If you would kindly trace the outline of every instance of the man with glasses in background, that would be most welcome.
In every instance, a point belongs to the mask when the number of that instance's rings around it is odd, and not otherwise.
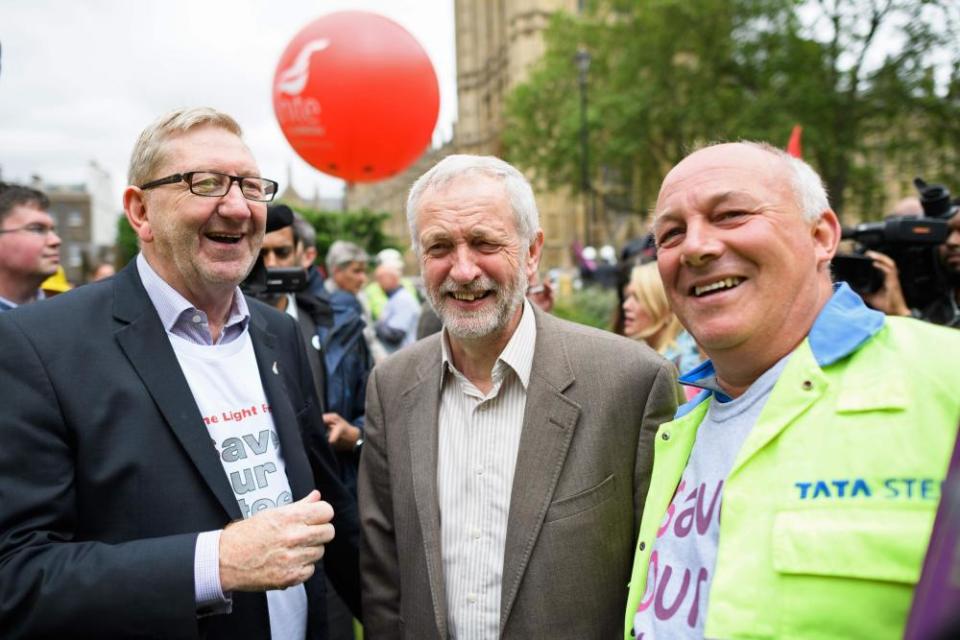
[[[337,478],[335,461],[325,438],[311,436],[322,418],[298,327],[292,318],[240,294],[238,287],[256,260],[264,234],[267,202],[273,199],[278,184],[263,178],[232,117],[205,107],[170,112],[146,128],[135,145],[123,198],[126,217],[139,238],[141,254],[113,278],[86,286],[70,295],[0,315],[0,405],[0,593],[0,637],[326,638],[323,569],[353,609],[358,612],[356,505]]]
[[[49,201],[45,194],[33,188],[0,182],[0,313],[45,297],[40,287],[41,283],[56,272],[60,263],[59,252],[61,240],[56,232],[53,219],[47,212]]]

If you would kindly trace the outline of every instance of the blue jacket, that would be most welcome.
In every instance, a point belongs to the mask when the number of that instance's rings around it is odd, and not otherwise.
[[[326,386],[327,411],[337,413],[350,423],[362,430],[364,425],[365,399],[367,379],[374,364],[363,335],[365,323],[362,317],[362,308],[356,297],[348,292],[337,291],[332,293],[324,292],[333,309],[334,317],[333,327],[317,327],[324,355],[327,379]],[[355,495],[356,489],[357,457],[353,452],[338,452],[337,456],[341,464],[341,479]]]

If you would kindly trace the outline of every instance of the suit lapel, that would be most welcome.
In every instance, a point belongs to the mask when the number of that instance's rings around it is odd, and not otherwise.
[[[249,326],[258,368],[265,395],[270,406],[273,422],[279,438],[288,481],[295,500],[303,497],[313,489],[313,483],[305,457],[300,465],[300,453],[304,447],[300,434],[298,421],[284,382],[284,376],[296,376],[296,372],[292,370],[293,364],[290,359],[282,360],[278,354],[277,337],[268,330],[265,320],[254,305],[250,305],[251,320]]]
[[[138,374],[151,397],[202,477],[231,519],[241,519],[241,513],[215,449],[212,445],[201,415],[161,322],[140,281],[134,261],[114,278],[115,295],[114,315],[121,325],[115,335],[120,347]]]
[[[421,529],[435,618],[440,637],[447,637],[446,622],[447,618],[441,547],[440,516],[437,482],[439,405],[441,378],[440,361],[440,342],[418,369],[417,380],[402,394],[400,416],[406,423],[400,432],[407,434],[410,452],[413,492]]]
[[[563,342],[564,336],[551,317],[535,309],[537,336],[512,491],[506,538],[501,593],[501,608],[500,629],[502,633],[514,602],[548,508],[552,500],[580,414],[580,406],[562,393],[576,379]]]

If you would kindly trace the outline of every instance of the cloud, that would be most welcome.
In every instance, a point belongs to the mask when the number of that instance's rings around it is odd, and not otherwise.
[[[420,41],[432,59],[441,84],[441,110],[436,139],[449,140],[456,113],[453,0],[287,0],[281,3],[252,0],[197,2],[189,0],[89,0],[83,3],[52,0],[13,0],[0,3],[0,39],[3,55],[0,76],[0,164],[4,179],[25,181],[36,172],[49,182],[78,183],[84,181],[89,160],[95,160],[112,174],[118,209],[130,150],[141,129],[161,113],[179,106],[207,104],[228,112],[239,121],[264,174],[287,183],[288,166],[292,169],[295,189],[309,196],[319,187],[324,196],[341,192],[342,182],[316,171],[300,159],[285,140],[273,114],[271,88],[277,60],[295,34],[312,20],[337,10],[368,10],[381,13],[403,25]]]

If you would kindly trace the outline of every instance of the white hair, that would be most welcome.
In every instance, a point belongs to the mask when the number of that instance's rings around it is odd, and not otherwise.
[[[328,271],[328,273],[332,275],[334,271],[356,262],[367,263],[369,259],[368,255],[360,246],[348,241],[338,240],[331,244],[328,249],[325,261]]]
[[[798,206],[805,219],[809,222],[816,222],[823,212],[830,209],[828,194],[821,178],[809,164],[766,142],[741,141],[746,145],[771,154],[785,163],[790,171],[792,185]]]
[[[422,196],[429,188],[440,188],[456,178],[467,175],[482,175],[498,180],[504,185],[514,216],[519,236],[524,243],[529,244],[540,227],[538,210],[531,185],[519,170],[497,157],[460,154],[454,154],[444,158],[414,182],[409,193],[406,210],[407,220],[413,246],[419,256],[421,248],[419,242],[416,218]]]

